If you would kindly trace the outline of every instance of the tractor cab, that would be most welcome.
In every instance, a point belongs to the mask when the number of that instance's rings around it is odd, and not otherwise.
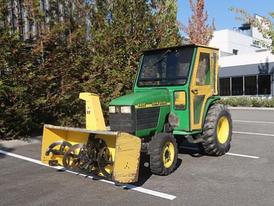
[[[162,132],[167,124],[174,134],[181,135],[191,134],[202,130],[203,119],[211,102],[219,98],[217,95],[218,56],[218,48],[192,44],[160,49],[144,51],[142,59],[134,86],[134,93],[114,100],[110,104],[110,128],[115,131],[125,130],[125,125],[121,123],[121,128],[117,125],[120,120],[125,120],[126,115],[119,111],[119,106],[132,105],[132,112],[128,114],[129,119],[134,119],[135,125],[131,125],[131,130],[126,131],[139,136],[144,136]],[[137,117],[144,116],[139,113],[147,113],[148,117],[143,119]],[[144,123],[142,128],[137,126]],[[127,121],[128,126],[131,121]]]

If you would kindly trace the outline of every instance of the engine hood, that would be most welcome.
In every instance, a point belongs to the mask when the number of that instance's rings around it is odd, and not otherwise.
[[[123,96],[111,101],[109,105],[111,106],[126,105],[133,105],[138,108],[139,107],[140,108],[150,106],[154,106],[169,105],[170,103],[170,96],[168,90],[164,89],[150,89],[152,90],[141,91],[143,92],[138,92],[130,94]]]

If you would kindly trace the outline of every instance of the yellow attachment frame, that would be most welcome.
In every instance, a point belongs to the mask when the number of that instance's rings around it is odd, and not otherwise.
[[[80,128],[62,127],[50,125],[44,125],[43,137],[42,142],[41,161],[46,164],[55,165],[63,165],[63,158],[64,154],[72,145],[81,144],[87,144],[91,136],[95,139],[99,138],[105,141],[108,149],[113,166],[107,164],[104,169],[111,174],[111,179],[120,183],[129,183],[138,181],[141,146],[141,140],[140,138],[124,132],[120,132],[106,131],[106,129],[98,95],[87,93],[81,93],[80,98],[86,101],[86,129]],[[105,175],[101,172],[99,172],[100,177]]]
[[[80,94],[79,98],[85,100],[86,102],[86,129],[91,130],[97,130],[106,131],[106,127],[105,124],[101,107],[98,95],[90,93],[80,93]]]

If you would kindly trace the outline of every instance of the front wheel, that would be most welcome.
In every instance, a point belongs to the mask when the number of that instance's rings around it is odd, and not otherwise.
[[[159,175],[168,175],[174,171],[176,167],[176,165],[178,154],[177,144],[175,139],[172,134],[166,133],[159,133],[152,137],[152,139],[149,144],[150,164],[150,168],[152,173]]]
[[[210,155],[220,156],[224,154],[229,151],[232,133],[232,122],[231,115],[229,111],[225,105],[219,104],[215,104],[210,107],[210,108],[207,114],[203,128],[202,137],[204,141],[201,145],[204,153]]]

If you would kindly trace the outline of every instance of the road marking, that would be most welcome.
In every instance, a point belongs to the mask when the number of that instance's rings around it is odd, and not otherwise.
[[[260,121],[254,121],[240,120],[233,120],[233,122],[237,122],[248,123],[253,123],[266,124],[274,124],[274,122]]]
[[[270,136],[274,137],[274,134],[270,134],[258,133],[244,132],[237,131],[233,131],[234,134],[245,134],[250,135],[265,136]]]
[[[236,156],[241,157],[251,158],[255,159],[259,159],[259,157],[255,156],[246,155],[240,154],[230,153],[226,153],[226,155]]]
[[[109,180],[103,179],[97,176],[80,174],[80,173],[65,169],[65,168],[60,166],[52,167],[46,164],[45,164],[38,160],[27,157],[20,155],[0,150],[0,154],[24,160],[40,165],[44,166],[58,170],[62,170],[70,173],[75,174],[86,177],[87,178],[92,178],[90,179],[96,178],[96,180],[115,185],[115,182]],[[176,196],[165,193],[159,192],[152,190],[140,187],[130,184],[122,184],[118,186],[120,186],[126,189],[130,189],[141,193],[147,194],[158,197],[170,200],[173,200],[177,197]]]
[[[255,159],[259,159],[259,157],[255,156],[246,155],[242,154],[230,153],[226,153],[226,155],[236,156],[241,157],[251,158]],[[199,149],[197,148],[192,147],[180,146],[180,148],[185,149],[197,151],[199,151]]]

